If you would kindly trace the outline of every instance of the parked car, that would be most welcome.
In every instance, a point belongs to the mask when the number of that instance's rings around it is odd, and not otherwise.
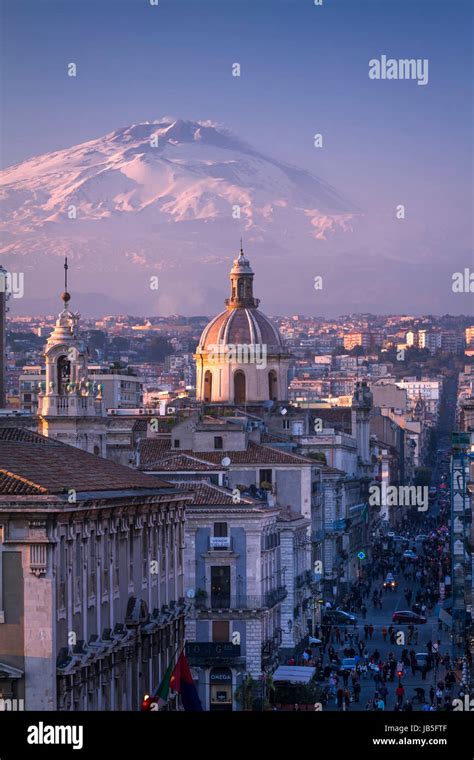
[[[385,580],[382,586],[386,589],[394,589],[396,588],[398,584],[394,577],[393,573],[388,573]]]
[[[327,610],[325,616],[325,621],[335,624],[357,625],[357,617],[351,613],[341,610],[337,609],[335,610]]]
[[[403,556],[404,559],[415,560],[417,559],[417,555],[413,550],[409,549],[409,550],[404,551],[402,556]]]
[[[427,618],[419,614],[409,610],[403,611],[397,611],[393,613],[392,618],[392,622],[396,623],[419,624],[424,624],[427,622]]]
[[[428,536],[425,534],[419,534],[415,537],[415,541],[418,543],[424,542],[424,541],[428,539]]]
[[[309,636],[308,638],[308,642],[310,646],[320,646],[322,643],[323,642],[319,639],[312,636]]]

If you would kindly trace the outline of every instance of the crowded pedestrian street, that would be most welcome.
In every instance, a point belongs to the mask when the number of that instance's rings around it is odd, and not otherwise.
[[[327,710],[387,710],[420,711],[451,710],[454,699],[464,697],[467,664],[462,648],[453,643],[450,630],[440,614],[450,590],[443,581],[449,577],[449,541],[445,509],[437,504],[423,524],[419,517],[407,519],[395,531],[379,531],[374,537],[371,560],[336,609],[327,603],[322,622],[306,653],[306,659],[317,667],[323,692],[323,707]]]

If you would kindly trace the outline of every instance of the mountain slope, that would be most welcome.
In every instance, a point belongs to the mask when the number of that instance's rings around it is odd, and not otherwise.
[[[160,279],[161,308],[179,307],[179,295],[172,292],[184,272],[193,271],[197,292],[187,294],[191,310],[212,301],[212,266],[228,264],[242,234],[250,255],[283,257],[301,250],[302,257],[310,257],[315,245],[351,230],[358,212],[334,188],[310,173],[268,157],[212,123],[164,119],[156,122],[132,125],[74,147],[29,159],[2,172],[0,182],[2,261],[11,268],[36,271],[40,287],[57,270],[59,257],[70,255],[76,286],[85,289],[92,279],[104,291],[112,285],[125,305],[152,303],[147,280],[152,274],[164,273]]]

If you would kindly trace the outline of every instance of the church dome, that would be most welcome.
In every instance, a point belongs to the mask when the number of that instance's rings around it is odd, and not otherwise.
[[[234,260],[230,275],[230,296],[225,300],[226,308],[209,322],[203,331],[195,354],[196,364],[196,395],[198,400],[214,403],[260,403],[285,399],[287,394],[287,379],[289,355],[276,326],[258,309],[259,301],[253,294],[253,282],[254,274],[249,261],[241,248],[239,256]]]
[[[281,337],[278,330],[266,316],[258,310],[259,300],[253,297],[253,281],[254,273],[241,247],[240,254],[234,261],[230,272],[231,288],[231,296],[225,301],[227,308],[211,320],[204,330],[199,341],[198,351],[204,351],[218,344],[247,345],[264,344],[269,352],[285,352]]]
[[[281,352],[284,348],[281,337],[277,329],[263,313],[254,308],[237,307],[223,311],[211,320],[202,333],[199,344],[199,350],[205,350],[217,344],[249,345],[260,344],[265,344],[269,352]]]

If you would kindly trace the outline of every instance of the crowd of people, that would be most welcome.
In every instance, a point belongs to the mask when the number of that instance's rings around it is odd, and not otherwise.
[[[330,616],[323,617],[323,622],[313,633],[321,642],[316,651],[307,646],[303,654],[302,663],[316,666],[321,681],[325,684],[322,698],[324,707],[332,700],[339,710],[349,710],[352,703],[358,709],[364,709],[360,704],[362,685],[373,682],[373,692],[365,704],[365,710],[379,710],[412,711],[415,704],[424,711],[451,710],[454,698],[463,698],[466,691],[465,673],[471,665],[468,654],[458,653],[454,656],[447,651],[448,645],[442,645],[443,621],[438,620],[438,634],[442,637],[426,643],[424,656],[418,660],[414,646],[418,644],[419,633],[418,625],[405,625],[400,639],[400,627],[374,625],[370,618],[371,611],[383,610],[387,595],[393,593],[394,585],[382,585],[388,574],[413,584],[416,590],[407,585],[403,592],[407,608],[423,616],[430,616],[435,608],[450,592],[449,584],[444,584],[450,573],[449,539],[443,513],[424,522],[424,535],[419,537],[420,529],[416,523],[407,519],[398,529],[409,545],[417,547],[414,558],[404,558],[403,553],[407,546],[386,535],[375,536],[370,565],[337,606],[358,616],[359,624],[341,625],[329,622]],[[410,672],[414,677],[418,671],[425,682],[429,673],[431,685],[415,688],[412,694],[407,694],[403,679]],[[392,647],[386,656],[382,658],[377,642],[389,643]]]

